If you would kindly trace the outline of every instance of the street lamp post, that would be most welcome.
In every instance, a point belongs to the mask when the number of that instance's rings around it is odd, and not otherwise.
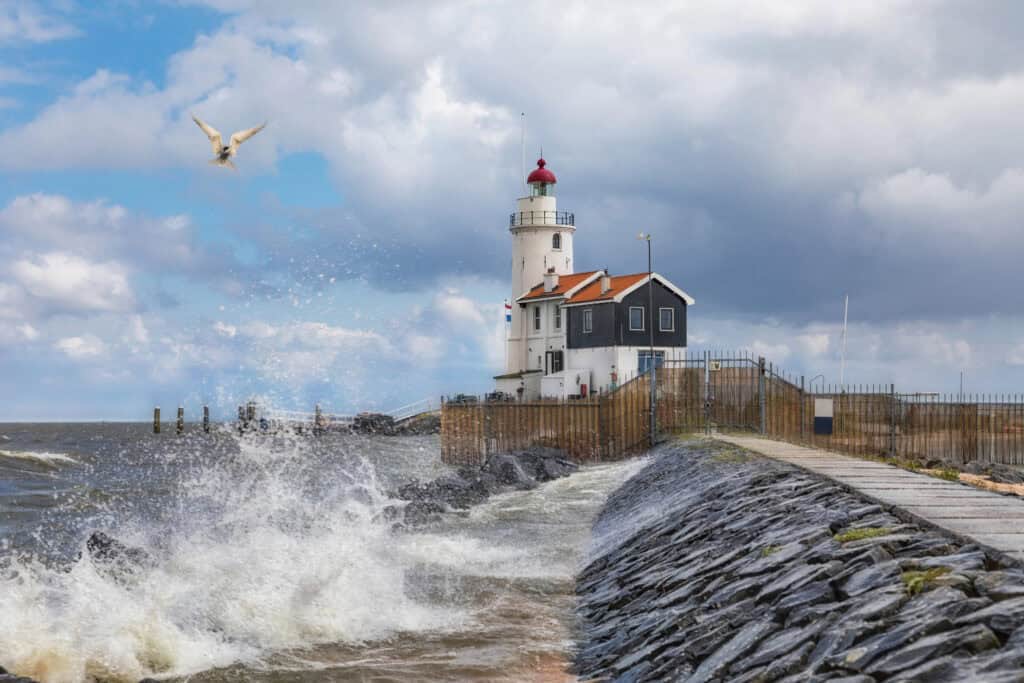
[[[654,447],[656,439],[656,361],[654,351],[654,331],[652,261],[652,234],[641,232],[638,236],[639,240],[646,241],[648,253],[648,282],[649,304],[648,318],[649,334],[650,406],[650,446]]]

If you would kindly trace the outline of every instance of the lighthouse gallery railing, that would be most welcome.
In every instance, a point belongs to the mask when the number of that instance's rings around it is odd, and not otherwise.
[[[513,212],[510,216],[510,227],[536,225],[559,225],[574,226],[574,213],[563,211],[526,211],[524,212]]]

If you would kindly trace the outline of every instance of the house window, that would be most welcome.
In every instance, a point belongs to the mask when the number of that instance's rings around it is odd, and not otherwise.
[[[662,307],[659,310],[660,321],[659,319],[659,329],[663,332],[675,332],[674,321],[674,308],[668,307]]]
[[[592,315],[592,309],[585,309],[583,312],[583,333],[591,333],[593,328]]]
[[[630,307],[629,312],[629,327],[630,331],[642,331],[645,329],[644,324],[644,311],[643,307]]]
[[[554,330],[561,330],[562,324],[562,314],[561,307],[556,305],[554,308]]]
[[[533,311],[534,313],[534,331],[541,331],[541,324],[542,314],[540,306],[535,306]]]
[[[555,250],[561,250],[562,246],[562,239],[560,233],[555,233],[552,238],[552,248]]]
[[[647,372],[651,367],[651,355],[650,351],[638,351],[638,371],[642,374]],[[654,351],[654,365],[661,367],[664,363],[664,351]]]

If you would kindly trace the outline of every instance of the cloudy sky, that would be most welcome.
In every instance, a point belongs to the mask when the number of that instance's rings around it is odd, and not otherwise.
[[[895,383],[905,391],[956,391],[962,369],[970,392],[1024,390],[1024,140],[1020,120],[1024,105],[1024,6],[1014,2],[484,2],[282,3],[275,0],[223,0],[165,3],[0,0],[0,419],[144,419],[153,404],[211,405],[220,413],[252,394],[267,395],[284,407],[385,408],[443,392],[486,390],[502,361],[502,301],[509,293],[507,216],[521,190],[520,112],[526,112],[528,156],[541,147],[557,175],[560,207],[576,212],[578,265],[632,273],[646,267],[639,229],[655,234],[656,268],[698,299],[690,314],[690,348],[748,348],[795,372],[837,381],[843,294],[851,296],[847,380]],[[226,133],[269,120],[267,128],[241,149],[237,175],[207,165],[210,148],[189,113],[195,112]]]

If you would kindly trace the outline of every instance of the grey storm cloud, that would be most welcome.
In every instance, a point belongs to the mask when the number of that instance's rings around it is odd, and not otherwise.
[[[1024,49],[1014,33],[1023,12],[1018,3],[652,3],[639,8],[610,3],[402,3],[374,4],[243,2],[207,2],[226,14],[223,25],[171,59],[164,89],[100,71],[26,125],[0,133],[7,165],[47,163],[18,152],[46,137],[66,150],[60,161],[72,166],[193,163],[194,133],[186,112],[196,106],[227,125],[247,111],[264,111],[273,122],[247,160],[253,169],[270,169],[282,154],[312,150],[322,154],[345,200],[341,209],[316,211],[237,207],[237,232],[265,249],[266,263],[240,275],[256,283],[330,260],[341,277],[362,278],[387,289],[417,289],[454,276],[506,277],[508,251],[507,216],[521,190],[518,112],[527,111],[528,164],[541,145],[559,180],[559,206],[577,214],[577,265],[633,272],[645,266],[634,233],[655,233],[657,267],[721,315],[756,315],[766,310],[797,325],[830,314],[844,291],[857,300],[863,316],[876,320],[1024,313],[1013,292],[1024,283],[1014,260],[1024,241],[1014,226],[1024,195],[1015,191],[1024,151],[1016,114],[1024,103]],[[154,139],[151,158],[113,146],[102,126],[112,108],[132,113],[122,137]],[[280,236],[282,221],[303,236]]]

